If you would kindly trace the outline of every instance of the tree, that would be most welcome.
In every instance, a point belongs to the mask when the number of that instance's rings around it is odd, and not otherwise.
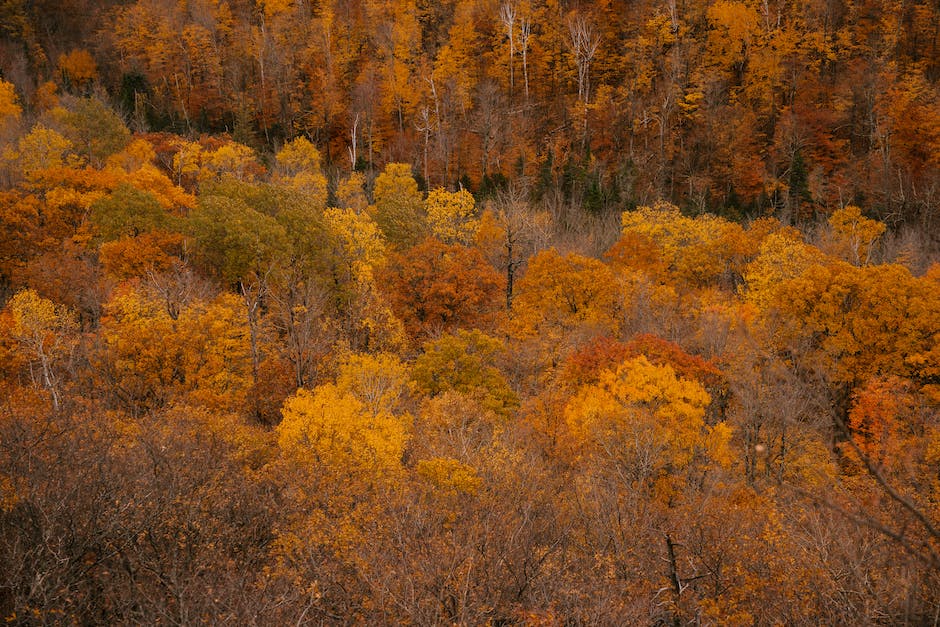
[[[375,181],[374,192],[375,203],[370,209],[370,213],[390,245],[399,250],[404,250],[419,243],[424,236],[426,230],[423,199],[416,182],[412,176],[410,166],[402,163],[389,163]]]
[[[197,245],[198,258],[221,279],[232,285],[246,285],[255,278],[266,276],[276,259],[289,249],[286,231],[275,219],[254,209],[240,199],[216,195],[201,195],[199,204],[189,217],[189,227]]]
[[[484,408],[503,416],[507,415],[519,402],[502,373],[492,364],[506,348],[502,342],[477,330],[460,330],[455,334],[445,336],[425,344],[423,352],[414,363],[412,375],[419,391],[433,397],[452,391],[479,399]]]
[[[487,326],[493,323],[500,309],[498,299],[504,288],[502,278],[483,258],[477,250],[457,245],[448,246],[430,237],[417,246],[390,257],[388,265],[382,274],[379,282],[388,296],[393,311],[402,319],[409,334],[414,338],[425,338],[442,331],[449,331],[459,327]]]
[[[80,98],[70,103],[67,109],[54,109],[52,113],[62,126],[63,134],[71,141],[76,153],[86,157],[96,167],[103,165],[107,158],[125,148],[131,140],[130,132],[117,114],[101,101],[96,98]]]
[[[244,182],[253,182],[265,171],[256,160],[255,152],[249,146],[233,141],[224,141],[211,150],[205,150],[200,157],[202,166],[199,172],[200,181],[208,181],[229,178]]]
[[[576,14],[568,19],[568,28],[571,48],[577,69],[578,100],[586,106],[590,99],[590,66],[600,44],[600,36],[595,27],[585,15]]]
[[[96,62],[90,53],[84,49],[74,49],[68,53],[60,55],[58,61],[58,68],[67,89],[74,89],[81,94],[87,94],[92,85],[98,78],[98,70]]]
[[[127,236],[136,237],[147,232],[162,230],[171,230],[174,223],[171,216],[166,213],[152,194],[137,189],[125,183],[118,186],[118,188],[108,196],[97,201],[92,206],[91,218],[101,242],[109,242]]]
[[[19,103],[13,84],[0,79],[0,142],[5,143],[9,135],[15,128],[18,124],[21,118],[22,108]]]
[[[904,455],[902,447],[906,438],[904,432],[904,414],[910,413],[911,400],[905,382],[897,377],[878,377],[868,381],[853,392],[851,408],[848,413],[847,425],[850,434],[858,448],[858,453],[866,457],[878,468],[902,463]],[[845,446],[845,452],[851,458],[856,451],[853,447]]]
[[[409,388],[409,377],[408,368],[397,356],[387,353],[369,354],[361,353],[347,356],[340,365],[336,380],[337,388],[352,395],[361,402],[368,411],[375,415],[385,412],[400,414]]]
[[[280,178],[288,185],[304,192],[307,196],[310,204],[321,209],[326,206],[327,194],[327,183],[326,178],[321,171],[321,159],[319,151],[305,138],[299,137],[284,145],[276,155],[277,171]]]
[[[75,324],[71,313],[65,308],[39,296],[34,289],[26,289],[15,294],[6,305],[12,316],[11,335],[29,355],[31,362],[38,362],[39,376],[42,386],[48,390],[52,398],[53,407],[57,412],[60,408],[61,390],[61,379],[57,364],[68,352],[74,338]]]
[[[484,210],[477,227],[475,242],[492,265],[504,272],[506,279],[506,310],[511,309],[517,274],[528,258],[538,250],[547,246],[552,226],[551,219],[547,212],[540,212],[529,206],[520,187],[514,186],[508,190],[498,195],[495,203]]]
[[[558,343],[580,327],[615,332],[619,329],[619,312],[621,305],[618,286],[610,269],[600,261],[572,253],[563,256],[554,249],[540,252],[529,260],[526,273],[518,284],[519,291],[512,303],[512,329],[517,336],[536,338],[559,349]]]
[[[745,267],[744,277],[745,287],[745,298],[761,310],[766,310],[785,281],[798,277],[815,261],[821,258],[821,252],[804,243],[799,232],[791,228],[787,228],[771,233],[760,243],[758,255]]]
[[[833,212],[828,221],[833,230],[835,253],[854,265],[868,265],[871,261],[875,243],[886,230],[886,225],[881,222],[867,218],[861,215],[861,210],[855,206],[848,206]]]
[[[15,149],[8,149],[4,154],[4,158],[12,163],[15,169],[30,181],[35,181],[47,170],[64,165],[66,153],[71,151],[73,143],[61,134],[40,124],[36,124],[28,134],[20,138]]]
[[[111,276],[120,280],[131,278],[147,278],[169,272],[175,267],[183,264],[182,260],[185,256],[185,236],[179,232],[157,231],[148,231],[138,235],[124,236],[114,240],[102,243],[98,251],[98,260],[105,271]]]
[[[228,284],[237,286],[243,300],[250,330],[253,380],[258,385],[262,357],[260,343],[260,322],[263,301],[268,290],[270,275],[284,254],[291,250],[285,229],[276,219],[253,209],[240,199],[221,196],[202,195],[197,207],[190,216],[190,229],[196,243],[198,257],[213,271]]]
[[[935,281],[925,277],[913,277],[906,268],[892,264],[857,268],[844,262],[835,262],[828,264],[814,264],[799,276],[783,282],[775,295],[769,320],[776,323],[774,340],[779,346],[794,349],[801,345],[805,366],[824,374],[837,394],[840,411],[845,409],[848,389],[875,375],[892,375],[917,378],[929,369],[929,359],[919,360],[913,356],[928,354],[935,340],[939,307]],[[929,379],[920,379],[925,385]]]
[[[407,416],[398,417],[384,410],[375,412],[353,395],[332,384],[325,384],[312,391],[301,389],[284,403],[283,419],[277,428],[278,444],[285,454],[304,464],[322,464],[335,471],[354,470],[366,470],[377,479],[383,474],[400,472],[402,456],[408,439],[409,420]]]
[[[661,202],[651,207],[640,207],[622,214],[622,232],[625,237],[639,237],[655,246],[667,275],[684,285],[695,287],[723,282],[733,285],[742,272],[745,260],[751,251],[751,244],[740,225],[712,215],[704,215],[693,218],[684,216],[677,206]]]
[[[425,205],[429,229],[432,236],[447,244],[459,244],[465,246],[472,244],[479,222],[474,218],[475,212],[475,202],[473,196],[463,188],[455,192],[449,192],[439,187],[429,192]]]
[[[670,366],[654,366],[643,356],[622,362],[614,369],[603,372],[596,384],[583,386],[567,405],[565,415],[574,438],[588,446],[593,453],[608,457],[616,464],[626,485],[649,489],[657,483],[670,483],[689,470],[693,463],[729,465],[731,457],[728,448],[731,431],[723,422],[709,427],[705,422],[705,409],[712,400],[700,384],[677,376]]]

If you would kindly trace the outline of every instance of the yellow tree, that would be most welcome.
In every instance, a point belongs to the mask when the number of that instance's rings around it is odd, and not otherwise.
[[[14,86],[10,83],[0,79],[0,144],[4,143],[7,139],[7,134],[12,132],[12,131],[20,121],[22,109],[18,102]]]
[[[327,181],[321,170],[321,157],[319,152],[313,144],[303,137],[299,137],[283,146],[276,156],[277,170],[278,177],[288,185],[302,191],[307,197],[313,206],[321,209],[326,206],[327,194]]]
[[[662,201],[651,207],[640,207],[622,214],[622,232],[625,237],[638,238],[653,245],[664,268],[670,278],[692,287],[699,287],[719,282],[732,283],[734,278],[742,272],[744,259],[750,251],[749,243],[741,226],[718,217],[707,214],[693,218],[684,216],[676,206]]]
[[[353,172],[338,182],[336,194],[339,205],[339,207],[352,210],[359,215],[367,208],[368,202],[364,190],[364,184],[365,180],[362,174],[358,172]]]
[[[770,304],[772,319],[777,323],[775,340],[782,349],[792,350],[801,345],[806,350],[807,366],[820,369],[837,389],[851,388],[870,377],[893,375],[912,378],[924,385],[931,385],[936,367],[936,354],[931,352],[937,340],[937,330],[940,326],[940,294],[935,280],[928,276],[914,278],[904,266],[888,265],[857,267],[838,261],[827,264],[813,264],[799,276],[783,282]]]
[[[475,209],[475,202],[473,196],[467,191],[462,188],[456,192],[449,192],[440,187],[429,192],[425,203],[427,215],[427,220],[431,235],[448,244],[460,244],[466,246],[472,243],[478,226],[478,220],[474,219]]]
[[[619,329],[620,296],[617,284],[610,269],[598,260],[571,253],[563,256],[553,248],[539,253],[530,259],[526,273],[518,283],[518,293],[512,303],[512,328],[517,336],[538,338],[549,345],[557,344],[573,331],[581,327],[615,332]]]
[[[412,373],[417,390],[429,396],[436,397],[452,391],[477,399],[484,408],[505,417],[519,402],[503,374],[493,364],[505,349],[504,343],[477,330],[468,331],[460,330],[456,334],[444,336],[425,345],[424,351],[415,362]]]
[[[347,356],[340,367],[336,382],[338,389],[350,394],[363,403],[366,409],[375,415],[385,412],[400,412],[400,405],[406,395],[409,385],[408,367],[395,355],[388,353],[375,354],[361,353]]]
[[[284,418],[277,428],[278,444],[284,453],[300,463],[322,464],[335,472],[365,470],[371,473],[393,473],[400,470],[402,457],[408,438],[410,419],[406,416],[396,416],[384,409],[375,412],[352,393],[334,384],[325,384],[310,391],[301,389],[285,402],[282,412]]]
[[[382,87],[381,93],[383,109],[389,117],[389,121],[397,124],[399,133],[404,133],[406,116],[410,117],[420,92],[415,89],[415,74],[416,58],[420,44],[421,29],[417,19],[417,8],[414,0],[395,0],[391,2],[372,2],[366,3],[372,14],[373,23],[378,26],[375,41],[380,64]]]
[[[96,62],[90,53],[84,49],[74,49],[68,53],[60,55],[58,61],[58,68],[65,84],[66,88],[73,88],[81,93],[86,93],[98,77],[98,70]]]
[[[183,304],[178,311],[171,311],[167,304],[152,293],[128,283],[120,287],[106,304],[101,326],[102,350],[98,357],[97,369],[117,402],[135,413],[158,408],[172,401],[187,399],[216,411],[237,412],[245,408],[247,396],[253,382],[249,330],[238,297],[232,294],[224,294],[209,302],[196,300]]]
[[[179,334],[182,348],[181,365],[184,375],[185,390],[190,400],[217,412],[237,413],[244,410],[253,382],[252,376],[249,328],[244,316],[243,305],[235,294],[225,293],[208,302],[195,301],[182,310],[174,326],[174,331]]]
[[[102,387],[108,388],[117,403],[136,413],[164,405],[182,387],[184,379],[182,339],[173,320],[162,303],[130,285],[117,289],[105,306],[101,322],[102,351],[98,356],[96,368],[103,380]]]
[[[38,362],[40,382],[49,391],[52,397],[53,407],[57,410],[60,404],[61,384],[56,362],[63,357],[69,348],[76,326],[71,313],[65,308],[39,296],[35,290],[29,289],[18,292],[6,305],[12,316],[12,326],[10,331],[13,338],[29,356],[31,363]]]
[[[785,281],[798,277],[816,261],[822,259],[822,253],[803,242],[801,234],[793,228],[785,228],[770,234],[760,243],[758,255],[744,268],[745,299],[762,311],[766,310]]]
[[[657,483],[661,489],[686,473],[693,464],[729,464],[731,459],[728,447],[731,431],[728,426],[720,422],[712,426],[705,424],[705,411],[712,399],[699,383],[677,376],[671,367],[653,365],[645,357],[639,356],[601,373],[597,383],[582,387],[569,402],[565,410],[566,419],[573,436],[593,454],[604,456],[615,462],[628,486],[651,488]]]
[[[834,212],[828,220],[833,232],[833,240],[834,252],[847,261],[855,265],[869,265],[875,243],[886,230],[886,225],[882,222],[870,219],[862,215],[859,206],[847,206]]]
[[[36,181],[44,171],[60,166],[64,164],[66,155],[72,149],[72,143],[61,134],[38,123],[31,131],[17,142],[15,149],[11,148],[4,152],[4,158],[12,164],[15,170],[22,174],[28,181]]]
[[[227,141],[213,150],[208,150],[203,153],[201,161],[202,165],[198,177],[203,181],[227,177],[231,177],[237,180],[250,182],[256,180],[264,171],[256,159],[254,151],[246,145],[232,141]]]

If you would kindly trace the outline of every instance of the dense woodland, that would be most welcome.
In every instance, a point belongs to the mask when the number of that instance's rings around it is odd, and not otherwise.
[[[0,619],[10,624],[420,624],[567,625],[938,624],[940,606],[940,6],[930,1],[676,2],[214,0],[0,1]]]

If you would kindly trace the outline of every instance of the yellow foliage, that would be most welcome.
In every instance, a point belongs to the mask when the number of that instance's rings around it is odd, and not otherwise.
[[[30,132],[19,140],[14,150],[8,150],[4,153],[4,157],[29,180],[35,180],[46,170],[64,165],[66,153],[72,149],[72,143],[57,131],[47,128],[41,124],[37,124]]]
[[[60,335],[74,328],[72,316],[68,309],[42,297],[33,289],[25,289],[14,295],[7,304],[12,316],[13,325],[10,331],[14,339],[28,346],[36,352],[48,356],[58,341]]]
[[[412,174],[411,165],[404,163],[389,163],[375,180],[374,195],[376,204],[388,202],[405,202],[416,199],[420,202],[420,194],[417,184]]]
[[[336,194],[340,207],[353,210],[355,213],[360,214],[368,207],[368,200],[365,195],[364,190],[364,184],[365,180],[362,174],[358,172],[353,172],[338,182]]]
[[[145,140],[137,138],[131,141],[123,150],[108,157],[106,163],[106,167],[114,169],[122,169],[126,172],[131,172],[138,169],[147,164],[153,164],[156,158],[156,154],[151,143]]]
[[[278,167],[282,173],[288,176],[292,176],[304,171],[315,172],[320,172],[321,157],[319,152],[311,142],[303,137],[298,137],[284,145],[278,152],[275,157]]]
[[[501,224],[499,219],[492,209],[485,207],[476,225],[474,240],[475,245],[486,253],[488,258],[497,257],[502,254],[507,231],[505,227]]]
[[[179,317],[178,331],[181,335],[182,359],[186,386],[193,401],[213,410],[227,412],[236,412],[245,407],[248,392],[252,384],[249,338],[249,332],[241,300],[235,294],[224,294],[207,304],[196,303],[183,309]]]
[[[474,26],[474,17],[468,3],[457,3],[458,14],[450,30],[447,42],[437,54],[432,75],[438,85],[452,85],[456,105],[462,110],[467,110],[472,104],[473,90],[477,81],[475,74],[471,69],[474,64],[473,46],[478,35]]]
[[[708,59],[715,64],[729,69],[732,64],[742,62],[748,55],[751,42],[760,33],[759,18],[757,11],[744,3],[731,0],[720,0],[708,8],[707,15],[711,28],[708,34]]]
[[[718,217],[706,214],[695,218],[685,217],[677,207],[665,202],[660,202],[652,207],[642,207],[622,213],[622,231],[624,237],[634,237],[651,243],[658,251],[658,259],[673,280],[692,286],[700,286],[714,283],[742,270],[743,260],[751,251],[752,247],[741,226]]]
[[[164,173],[151,163],[144,163],[138,168],[129,172],[122,177],[127,183],[140,190],[151,193],[163,208],[168,210],[193,209],[196,205],[196,197],[174,184]]]
[[[60,209],[68,207],[77,207],[86,212],[93,203],[107,196],[107,191],[100,189],[94,189],[87,191],[81,191],[72,187],[55,187],[46,191],[45,198],[47,207],[56,209]]]
[[[400,470],[402,455],[409,436],[410,417],[398,417],[384,411],[374,414],[366,405],[351,394],[344,392],[336,385],[327,384],[310,391],[302,389],[286,401],[282,410],[283,419],[277,429],[279,447],[288,455],[303,462],[324,464],[338,471],[348,467],[385,472]]]
[[[777,341],[789,347],[801,343],[812,352],[814,366],[819,367],[836,381],[857,383],[873,375],[892,375],[929,379],[931,374],[938,371],[936,341],[940,327],[940,295],[936,282],[924,277],[913,277],[905,267],[893,264],[859,267],[838,261],[825,264],[813,264],[799,276],[782,282],[770,304],[781,323],[777,331]]]
[[[204,155],[202,148],[198,143],[181,141],[176,144],[178,149],[173,158],[173,168],[178,183],[182,182],[183,177],[192,176],[196,175],[201,169]]]
[[[455,495],[459,493],[475,495],[483,482],[473,467],[452,458],[435,458],[428,460],[420,460],[416,465],[416,473],[429,482],[437,489],[448,494]]]
[[[518,294],[513,301],[513,329],[516,335],[523,337],[541,337],[547,341],[556,341],[564,334],[579,326],[594,327],[614,332],[619,328],[619,314],[621,299],[617,284],[610,269],[598,260],[571,253],[564,256],[553,249],[539,253],[530,260],[526,273],[518,284]]]
[[[323,214],[329,228],[339,237],[342,257],[350,268],[353,278],[359,283],[371,283],[374,270],[385,265],[386,247],[379,228],[375,221],[365,213],[358,213],[353,209],[343,209],[329,208]]]
[[[857,206],[848,206],[834,212],[829,219],[829,223],[833,230],[835,253],[854,265],[867,265],[870,261],[874,244],[887,228],[884,223],[864,217]]]
[[[474,219],[475,203],[473,196],[463,188],[456,192],[449,192],[440,187],[429,192],[426,202],[427,221],[433,236],[448,244],[456,244],[468,245],[473,241],[478,225],[478,221]]]
[[[319,152],[313,144],[303,137],[299,137],[283,146],[276,156],[278,169],[283,181],[288,185],[304,192],[310,200],[319,207],[325,207],[327,196],[327,181],[320,168],[321,157]]]
[[[360,401],[374,415],[395,410],[408,387],[409,376],[408,369],[395,355],[386,353],[372,354],[354,354],[346,358],[340,368],[337,380],[337,387],[341,392],[350,394]]]
[[[770,234],[761,242],[758,255],[746,268],[744,274],[746,288],[745,299],[754,305],[761,311],[766,311],[777,292],[785,281],[799,276],[813,263],[821,258],[821,253],[810,246],[803,243],[801,235],[793,229],[784,229]]]
[[[375,180],[374,191],[375,204],[369,209],[387,241],[397,248],[404,249],[415,245],[424,238],[426,229],[423,213],[424,204],[422,195],[412,174],[410,165],[402,163],[389,163]]]
[[[705,423],[705,410],[711,401],[710,396],[699,383],[678,377],[670,366],[654,366],[644,356],[623,362],[614,370],[604,371],[596,384],[585,386],[570,400],[565,409],[566,419],[573,435],[591,448],[617,459],[624,460],[639,476],[654,479],[669,468],[680,469],[689,465],[696,456],[704,455],[713,462],[723,465],[730,463],[731,457],[727,447],[731,433],[730,427],[721,423],[710,428]]]
[[[106,353],[102,356],[109,365],[109,369],[121,383],[121,396],[135,409],[152,405],[160,405],[182,394],[188,395],[190,400],[215,410],[234,412],[244,408],[251,379],[247,323],[244,319],[243,306],[235,295],[224,295],[209,304],[195,301],[183,308],[175,320],[169,315],[166,304],[141,291],[128,287],[119,290],[106,305],[102,322],[102,332]]]
[[[53,81],[48,81],[38,86],[33,97],[33,102],[37,111],[47,111],[60,106],[60,101],[57,93],[58,89],[57,85]]]
[[[198,175],[201,180],[207,180],[215,177],[230,176],[242,181],[253,181],[260,168],[255,159],[255,152],[249,147],[236,142],[227,142],[214,151],[203,153],[202,168]]]
[[[13,84],[0,79],[0,130],[6,129],[6,127],[19,121],[22,111]]]

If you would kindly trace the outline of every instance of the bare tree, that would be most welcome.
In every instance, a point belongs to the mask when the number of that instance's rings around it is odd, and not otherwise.
[[[600,43],[600,34],[596,32],[595,26],[586,18],[582,15],[577,15],[569,19],[568,25],[571,45],[578,71],[578,99],[585,104],[589,102],[590,91],[589,74],[591,61],[595,55]]]
[[[529,97],[529,84],[527,58],[527,54],[531,36],[531,21],[529,16],[522,16],[520,20],[520,27],[519,46],[521,51],[524,79],[525,98],[527,104]]]
[[[514,65],[515,43],[514,34],[517,15],[517,10],[512,2],[507,1],[500,6],[499,13],[499,18],[506,30],[508,36],[510,55],[509,64],[510,94],[509,92],[510,101],[512,100],[514,89]]]

